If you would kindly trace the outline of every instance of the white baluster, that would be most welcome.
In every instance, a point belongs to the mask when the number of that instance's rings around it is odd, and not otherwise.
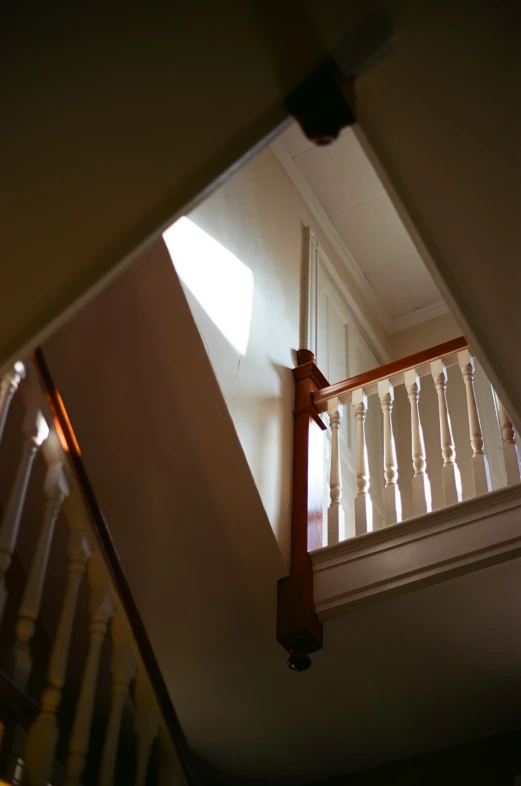
[[[339,433],[341,418],[338,399],[329,400],[327,405],[331,431],[331,454],[330,477],[330,505],[328,511],[328,545],[333,545],[345,539],[345,516],[342,501],[342,486],[341,461],[339,439]]]
[[[68,492],[68,486],[64,476],[62,464],[58,463],[52,465],[48,470],[44,485],[45,499],[43,521],[21,604],[19,609],[12,655],[14,680],[21,688],[26,689],[32,668],[32,661],[30,649],[30,643],[33,637],[40,607],[41,598],[56,521],[61,505]]]
[[[52,649],[48,671],[47,686],[42,695],[40,714],[29,730],[25,757],[26,769],[24,782],[29,786],[46,786],[51,777],[58,737],[58,731],[56,717],[61,700],[69,655],[71,635],[74,621],[79,587],[91,552],[88,540],[83,529],[76,526],[75,520],[67,519],[71,530],[69,540],[67,575],[67,583],[57,630]]]
[[[111,636],[113,645],[112,666],[112,686],[110,711],[105,740],[99,780],[99,786],[113,786],[119,740],[122,715],[125,701],[128,695],[128,687],[135,674],[136,664],[133,652],[133,638],[122,610],[118,608],[111,626]]]
[[[384,476],[385,480],[384,495],[385,521],[386,526],[402,521],[402,509],[401,496],[398,484],[398,476],[395,443],[392,424],[392,413],[394,398],[394,389],[389,380],[385,379],[378,382],[378,392],[380,400],[383,418],[384,462]]]
[[[462,495],[461,478],[459,468],[456,462],[456,454],[446,396],[447,376],[446,368],[442,360],[438,359],[431,363],[431,372],[437,394],[440,424],[440,439],[443,462],[442,470],[446,504],[450,505],[461,501]]]
[[[93,711],[96,692],[101,649],[109,622],[114,612],[114,604],[104,564],[100,554],[95,552],[88,565],[87,571],[91,590],[89,636],[89,643],[86,662],[69,745],[69,750],[66,766],[66,786],[80,786],[85,765],[85,759],[88,751]]]
[[[465,386],[467,403],[470,437],[473,451],[472,464],[476,495],[481,495],[491,490],[491,481],[488,460],[485,453],[483,437],[474,389],[474,360],[468,349],[458,353],[458,359]]]
[[[414,369],[405,372],[405,384],[410,405],[411,417],[412,457],[414,471],[413,482],[413,495],[414,511],[416,515],[427,513],[432,510],[432,502],[430,481],[427,474],[424,441],[419,412],[420,378]]]
[[[17,361],[11,371],[6,374],[2,379],[0,383],[0,442],[2,438],[5,425],[10,404],[15,392],[18,388],[20,381],[26,377],[26,371],[23,363]]]
[[[5,574],[10,565],[17,540],[20,522],[33,462],[37,451],[48,435],[49,429],[41,413],[31,407],[23,421],[23,433],[25,438],[20,463],[4,514],[0,528],[0,621],[4,611],[7,593],[5,585]]]
[[[159,771],[158,786],[183,786],[186,782],[184,778],[181,765],[171,737],[165,727],[162,724],[159,729],[158,738]]]
[[[353,391],[351,402],[354,410],[357,427],[357,466],[356,475],[358,492],[355,501],[355,530],[356,536],[373,530],[373,510],[372,503],[369,493],[370,483],[369,470],[365,432],[365,422],[367,410],[367,399],[363,389]]]
[[[137,765],[134,786],[145,786],[147,771],[152,745],[159,731],[158,712],[152,688],[142,664],[138,670],[135,693],[136,706],[135,729],[137,741]]]
[[[519,454],[516,443],[515,432],[513,425],[509,417],[500,400],[497,398],[499,420],[501,429],[503,449],[503,456],[506,473],[507,485],[515,485],[521,481],[520,462]]]

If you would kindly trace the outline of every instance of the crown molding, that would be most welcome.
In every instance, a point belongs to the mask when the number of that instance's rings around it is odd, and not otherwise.
[[[394,334],[403,331],[430,320],[449,312],[449,308],[445,302],[441,300],[437,302],[417,309],[402,316],[392,319],[389,333]]]

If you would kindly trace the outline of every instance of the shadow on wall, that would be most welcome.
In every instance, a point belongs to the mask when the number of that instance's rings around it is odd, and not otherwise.
[[[221,661],[215,653],[208,663],[207,636],[239,642],[274,628],[272,599],[283,564],[242,450],[167,253],[162,243],[157,243],[48,342],[45,349],[80,442],[85,461],[168,684],[175,687],[175,700],[189,734],[201,721],[190,680],[192,674],[201,691],[210,682]],[[241,646],[237,643],[233,650],[241,660]],[[224,621],[215,611],[222,608]]]
[[[282,307],[276,281],[263,267],[267,251],[259,246],[260,240],[252,240],[251,233],[232,222],[232,229],[222,217],[222,206],[217,210],[209,204],[208,213],[178,220],[164,234],[164,241],[206,350],[284,559],[289,568],[293,416],[293,381],[291,373],[291,347],[297,336],[286,336],[287,328],[282,327],[276,310]],[[241,255],[251,261],[251,268],[240,260]]]
[[[515,786],[514,776],[521,771],[520,735],[518,731],[487,738],[456,747],[430,753],[372,769],[317,783],[316,786],[416,786],[420,783],[424,786],[471,786]]]

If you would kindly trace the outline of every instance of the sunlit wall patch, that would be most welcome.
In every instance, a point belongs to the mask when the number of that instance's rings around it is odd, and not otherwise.
[[[197,300],[206,313],[230,344],[242,355],[246,355],[249,338],[252,314],[254,280],[252,271],[232,253],[188,218],[182,217],[164,232],[163,237],[175,268],[183,284]]]

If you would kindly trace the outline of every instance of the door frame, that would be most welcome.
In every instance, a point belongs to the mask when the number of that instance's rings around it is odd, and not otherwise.
[[[344,300],[356,326],[378,363],[382,365],[389,362],[390,358],[385,348],[372,328],[358,305],[340,277],[319,243],[315,234],[309,225],[304,228],[304,241],[306,245],[305,263],[302,279],[301,347],[312,351],[317,357],[318,325],[319,270],[320,266],[330,278]]]

